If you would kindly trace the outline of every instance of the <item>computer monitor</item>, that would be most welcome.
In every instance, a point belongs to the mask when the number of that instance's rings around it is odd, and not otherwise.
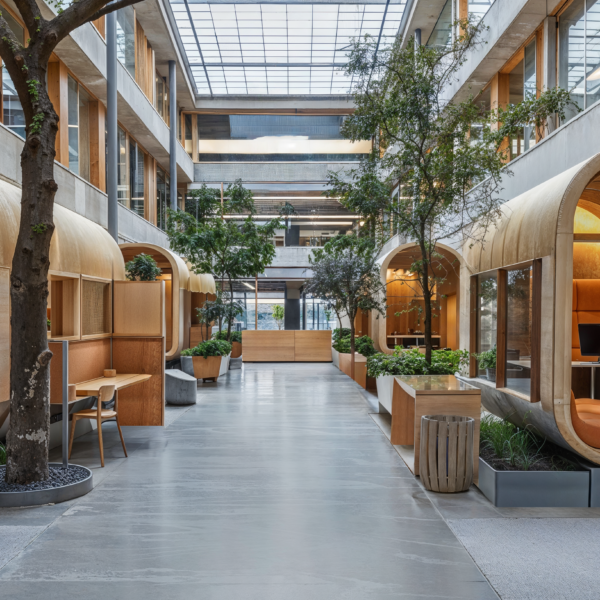
[[[600,324],[579,324],[578,327],[579,333],[580,351],[582,356],[591,356],[600,357]]]

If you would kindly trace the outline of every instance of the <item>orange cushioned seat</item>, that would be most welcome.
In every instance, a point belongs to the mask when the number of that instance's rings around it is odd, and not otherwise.
[[[595,448],[600,448],[600,400],[585,398],[575,399],[572,391],[570,407],[572,423],[575,431],[581,440],[588,445]]]

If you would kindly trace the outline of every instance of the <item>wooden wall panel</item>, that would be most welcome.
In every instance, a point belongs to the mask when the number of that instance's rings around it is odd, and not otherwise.
[[[295,359],[295,331],[248,331],[243,331],[243,362],[293,362]]]
[[[164,426],[164,393],[165,349],[164,338],[122,338],[113,340],[113,367],[120,373],[151,374],[151,379],[147,382],[124,389],[119,392],[119,418],[121,425],[138,426]]]
[[[300,331],[298,330],[294,332],[295,336],[295,350],[294,354],[296,362],[328,362],[332,361],[331,343],[332,343],[331,334],[331,330],[313,331]],[[242,335],[246,336],[246,332]]]
[[[103,16],[98,19],[92,22],[102,37],[104,38],[106,37],[105,28],[105,16]]]
[[[89,102],[89,120],[90,142],[90,183],[102,191],[106,193],[106,149],[105,130],[106,132],[105,120],[106,110],[103,103],[97,100]]]
[[[157,199],[156,176],[156,160],[150,155],[145,153],[144,158],[145,180],[145,218],[152,224],[157,225]]]
[[[160,337],[164,335],[165,329],[165,281],[149,282],[114,281],[114,304],[113,308],[114,320],[113,326],[114,336],[125,336],[130,337],[135,336]]]
[[[110,360],[110,338],[69,342],[69,383],[79,383],[103,376],[103,370],[111,367]],[[50,403],[55,404],[62,404],[62,344],[58,342],[49,342],[49,347],[53,354],[50,365]]]
[[[69,167],[68,136],[68,71],[66,65],[58,60],[49,63],[47,75],[48,83],[48,91],[50,99],[59,117],[59,129],[57,133],[56,146],[56,160],[66,167]]]
[[[0,268],[0,402],[9,400],[10,396],[10,270],[6,268]]]

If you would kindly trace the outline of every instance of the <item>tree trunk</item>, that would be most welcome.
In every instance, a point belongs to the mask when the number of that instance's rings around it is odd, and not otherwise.
[[[22,190],[20,225],[11,271],[11,358],[10,381],[10,426],[7,437],[7,456],[6,481],[10,483],[27,484],[48,479],[50,360],[53,354],[48,350],[47,331],[47,308],[50,243],[54,231],[53,206],[57,186],[53,178],[57,124],[58,118],[48,97],[45,85],[37,85],[37,94],[24,109],[27,121],[27,139],[21,154]],[[36,73],[31,66],[17,86],[27,85],[27,81],[45,81],[45,69],[37,68]],[[37,119],[32,127],[32,113]]]
[[[351,337],[350,343],[351,349],[351,378],[355,381],[355,326],[354,321],[356,314],[350,318],[350,329],[351,333],[350,337]]]
[[[228,321],[227,334],[227,341],[230,341],[233,316],[232,317],[233,301],[233,296],[232,281],[230,276],[228,275],[229,286],[230,294],[230,308],[227,321]]]
[[[425,317],[424,321],[425,327],[424,338],[426,350],[426,361],[430,366],[432,358],[432,316],[431,295],[431,291],[429,287],[429,265],[425,247],[421,245],[423,259],[422,274],[422,280],[421,284],[423,288],[423,293],[425,309]]]

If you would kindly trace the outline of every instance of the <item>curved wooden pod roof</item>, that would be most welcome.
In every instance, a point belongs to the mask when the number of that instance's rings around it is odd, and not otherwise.
[[[543,259],[542,326],[542,389],[541,402],[532,405],[521,399],[522,407],[510,407],[517,412],[531,411],[537,404],[541,413],[537,419],[534,413],[535,425],[552,439],[558,434],[570,448],[600,465],[600,451],[585,444],[575,433],[570,416],[573,259],[574,226],[575,214],[578,205],[600,216],[600,153],[592,157],[511,200],[501,207],[501,218],[484,234],[482,242],[464,248],[465,261],[472,274],[508,267],[536,259]],[[499,413],[503,413],[503,407],[498,404]]]
[[[187,289],[191,292],[199,293],[216,294],[216,287],[213,275],[209,274],[198,274],[193,271],[190,263],[185,263],[190,273],[189,281]]]
[[[50,271],[84,275],[106,279],[125,280],[125,274],[123,257],[118,246],[111,236],[99,225],[70,210],[55,203],[54,208],[55,231],[51,241],[50,258]],[[0,266],[11,268],[19,228],[20,214],[21,189],[7,182],[0,180]]]

